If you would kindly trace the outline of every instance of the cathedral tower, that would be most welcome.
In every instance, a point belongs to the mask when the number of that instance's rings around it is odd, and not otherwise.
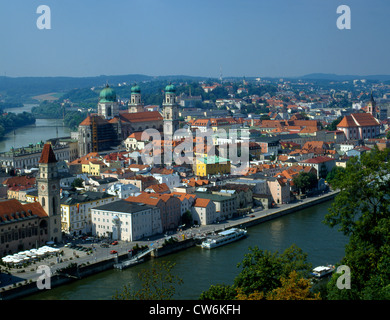
[[[163,108],[164,130],[164,135],[172,137],[175,131],[179,129],[178,110],[178,106],[176,102],[176,90],[174,85],[171,84],[165,87],[165,98],[163,104]]]
[[[116,116],[119,116],[119,108],[117,100],[115,91],[107,84],[106,86],[100,93],[98,105],[98,115],[102,116],[104,118],[109,120]]]
[[[50,144],[46,143],[43,148],[39,162],[39,177],[36,179],[38,188],[38,198],[39,202],[49,217],[49,225],[48,229],[49,235],[48,237],[51,241],[58,242],[62,241],[61,224],[61,215],[60,192],[60,179],[58,175],[57,162],[55,155]]]
[[[144,108],[143,104],[141,100],[141,91],[139,86],[135,84],[131,89],[131,96],[129,104],[128,112],[131,113],[144,112]]]

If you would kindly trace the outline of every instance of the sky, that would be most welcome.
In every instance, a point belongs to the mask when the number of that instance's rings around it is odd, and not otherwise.
[[[376,0],[125,0],[0,0],[0,75],[13,77],[30,76],[70,76],[75,77],[109,75],[142,74],[153,76],[170,75],[184,75],[208,77],[230,76],[243,77],[291,77],[314,73],[327,73],[355,75],[390,74],[389,52],[390,10],[390,1]],[[351,29],[338,29],[336,22],[344,13],[337,13],[337,9],[341,4],[350,7]],[[50,7],[50,29],[38,29],[37,22],[44,13],[36,13],[41,4]]]

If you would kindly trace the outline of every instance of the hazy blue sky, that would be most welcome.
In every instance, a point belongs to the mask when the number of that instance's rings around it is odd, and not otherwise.
[[[0,5],[0,75],[15,76],[84,76],[129,74],[164,75],[183,74],[188,75],[218,77],[221,69],[224,76],[298,76],[310,73],[327,73],[363,75],[380,74],[390,74],[390,1],[384,0],[176,0],[1,0]],[[39,5],[48,5],[51,10],[51,30],[39,30],[35,24],[39,16],[36,12]],[[351,10],[351,30],[339,30],[335,24],[340,15],[335,12],[339,5],[348,5]]]

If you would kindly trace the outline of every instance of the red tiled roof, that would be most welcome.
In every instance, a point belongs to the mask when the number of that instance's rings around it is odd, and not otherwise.
[[[164,119],[158,111],[146,111],[144,112],[130,113],[126,112],[120,113],[120,118],[125,121],[130,122],[144,122],[157,121],[161,121]]]
[[[325,162],[335,160],[335,159],[325,156],[320,156],[318,157],[317,157],[305,160],[302,162],[309,163],[314,163],[316,164]]]
[[[90,126],[94,122],[99,125],[102,124],[106,124],[107,122],[107,120],[106,120],[100,116],[95,114],[96,115],[88,115],[80,124],[80,125],[85,126]]]
[[[194,203],[194,207],[202,207],[204,208],[208,206],[211,200],[210,199],[196,198],[195,202]]]
[[[3,221],[7,221],[7,220],[11,221],[15,220],[16,221],[18,217],[12,214],[14,214],[17,212],[23,216],[27,216],[36,215],[40,217],[47,217],[47,214],[39,203],[37,202],[25,204],[24,205],[15,199],[11,199],[6,201],[0,202],[0,217]],[[31,213],[28,211],[31,210]]]
[[[40,163],[46,163],[44,164],[51,163],[55,163],[57,162],[56,157],[52,149],[51,144],[47,143],[46,143],[43,148],[39,162]]]

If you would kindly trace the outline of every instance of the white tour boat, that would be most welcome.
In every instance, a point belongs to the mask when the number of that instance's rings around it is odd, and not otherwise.
[[[336,267],[332,265],[328,265],[326,266],[319,266],[313,269],[312,271],[312,275],[317,278],[321,278],[326,276],[329,275],[334,272],[335,268]]]
[[[247,232],[246,230],[237,228],[234,228],[220,232],[216,235],[208,237],[205,241],[202,242],[201,247],[206,249],[210,249],[218,247],[238,240],[246,236]]]

